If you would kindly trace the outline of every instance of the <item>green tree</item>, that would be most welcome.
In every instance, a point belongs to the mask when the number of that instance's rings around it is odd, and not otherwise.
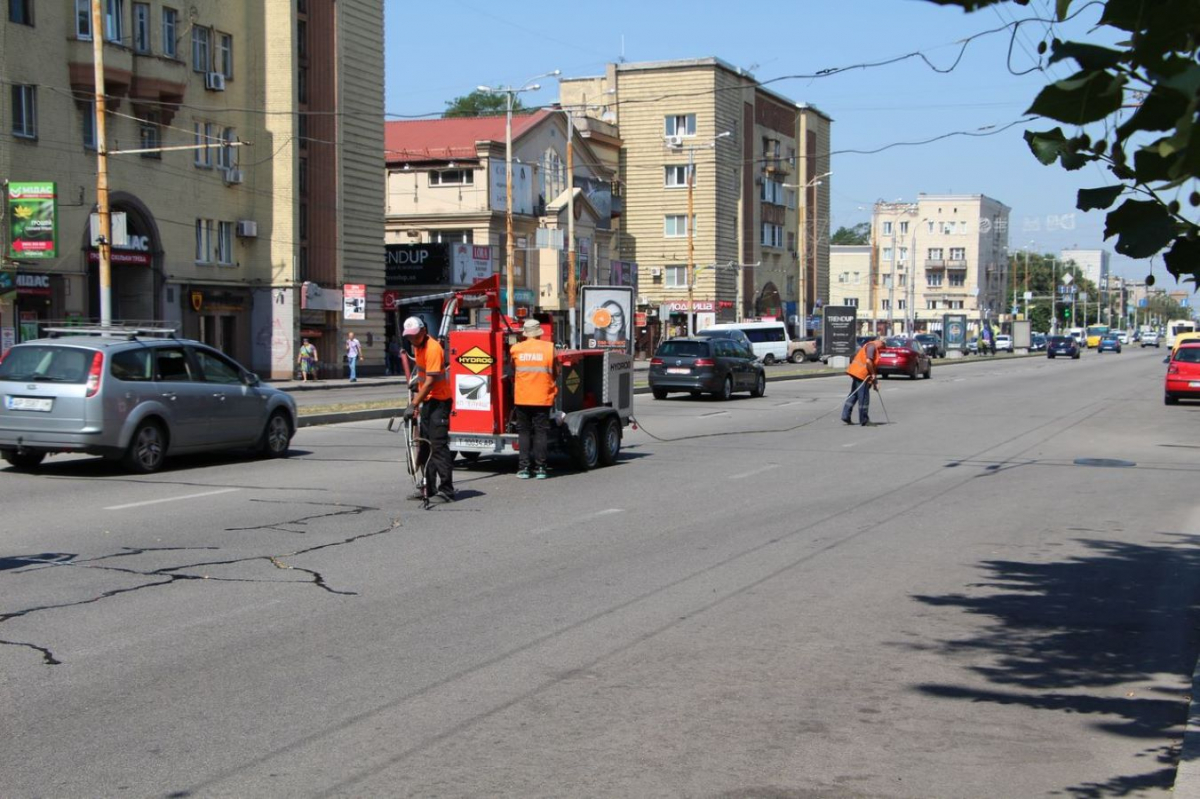
[[[442,118],[465,117],[471,117],[506,114],[506,94],[500,93],[485,92],[477,89],[466,95],[460,96],[446,102],[447,108]],[[513,113],[523,112],[527,110],[521,103],[519,97],[514,97]]]
[[[866,222],[856,224],[852,228],[847,228],[843,226],[839,227],[830,240],[832,245],[865,245],[870,243],[870,224]]]
[[[1077,208],[1083,211],[1109,209],[1122,197],[1121,204],[1107,213],[1105,239],[1116,236],[1115,251],[1133,258],[1147,258],[1165,250],[1163,259],[1170,274],[1195,282],[1200,276],[1200,228],[1197,224],[1200,192],[1195,190],[1200,173],[1200,63],[1196,62],[1200,40],[1200,4],[1194,0],[1104,0],[1097,29],[1118,33],[1120,43],[1110,48],[1086,42],[1053,40],[1039,45],[1039,55],[1050,49],[1047,65],[1073,60],[1079,71],[1040,90],[1027,112],[1068,126],[1024,133],[1027,144],[1040,162],[1075,172],[1094,162],[1107,169],[1116,181],[1109,185],[1078,190]],[[973,11],[1008,0],[928,0]],[[1056,18],[1061,23],[1095,3],[1079,3],[1076,13],[1070,12],[1074,0],[1055,0]],[[1187,210],[1174,195],[1180,196],[1190,186]],[[1093,140],[1083,128],[1096,123]],[[1011,0],[1021,6],[1029,5],[1029,0]]]

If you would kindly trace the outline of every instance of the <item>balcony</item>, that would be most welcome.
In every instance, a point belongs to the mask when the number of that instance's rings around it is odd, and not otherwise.
[[[964,260],[947,260],[945,263],[947,269],[964,270],[968,268],[968,263]]]
[[[925,268],[928,270],[940,270],[946,268],[946,261],[942,259],[927,259],[925,262]]]
[[[791,174],[791,167],[787,159],[775,157],[766,157],[763,162],[763,173],[784,176]]]

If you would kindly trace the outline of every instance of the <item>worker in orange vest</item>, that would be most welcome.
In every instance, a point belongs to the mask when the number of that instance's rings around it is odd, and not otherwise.
[[[452,472],[453,456],[449,448],[449,424],[452,401],[452,394],[444,352],[440,343],[428,334],[424,320],[416,315],[404,320],[402,336],[412,344],[418,384],[417,393],[403,413],[406,422],[419,412],[419,444],[417,464],[423,467],[424,481],[422,488],[408,497],[415,500],[425,500],[435,495],[446,501],[452,501],[456,498]]]
[[[852,379],[852,390],[845,400],[841,414],[841,420],[846,424],[852,424],[851,414],[856,401],[859,406],[859,421],[861,426],[868,427],[877,426],[869,420],[869,399],[870,389],[876,385],[878,360],[884,348],[884,341],[877,335],[860,347],[847,370]]]
[[[514,369],[514,410],[518,434],[518,449],[519,463],[517,475],[519,479],[544,479],[548,476],[546,467],[550,416],[557,390],[558,369],[553,343],[540,340],[544,330],[536,319],[529,319],[524,322],[522,330],[523,340],[510,348]],[[531,453],[534,467],[532,476],[530,470]]]

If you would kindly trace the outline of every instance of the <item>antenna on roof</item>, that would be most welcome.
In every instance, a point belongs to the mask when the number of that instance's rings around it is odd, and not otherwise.
[[[625,39],[624,34],[621,34],[620,39],[620,55],[617,63],[626,63],[625,50]]]

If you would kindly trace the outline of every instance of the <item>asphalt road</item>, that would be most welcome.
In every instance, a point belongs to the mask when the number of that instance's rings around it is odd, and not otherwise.
[[[882,428],[845,427],[836,417],[848,380],[772,382],[764,399],[637,401],[641,430],[629,432],[619,465],[584,475],[560,468],[548,482],[516,481],[511,461],[458,471],[459,502],[427,512],[406,501],[398,442],[381,421],[302,429],[285,462],[192,457],[151,478],[125,477],[94,459],[55,459],[37,476],[0,470],[4,506],[0,575],[0,784],[1,796],[456,796],[937,797],[1169,795],[1197,652],[1200,405],[1163,407],[1161,352],[1130,351],[1078,360],[1014,359],[938,368],[930,381],[886,380],[872,414]],[[1124,464],[1080,465],[1088,457]]]

